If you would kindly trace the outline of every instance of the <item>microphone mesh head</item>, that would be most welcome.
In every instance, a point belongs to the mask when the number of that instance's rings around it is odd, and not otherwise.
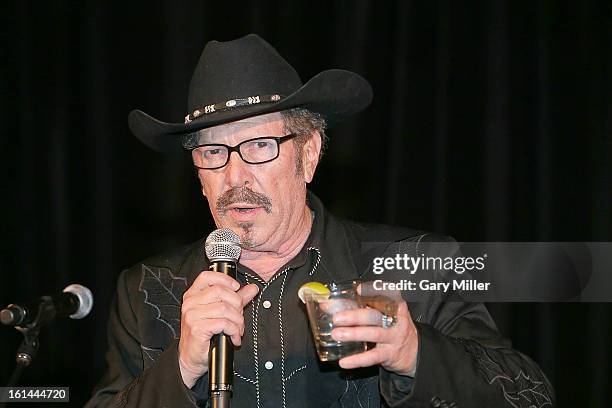
[[[241,253],[240,240],[237,234],[230,229],[226,228],[218,229],[209,234],[205,243],[205,251],[207,256],[210,261],[230,261],[237,262]]]
[[[62,292],[68,292],[76,295],[79,300],[79,307],[77,311],[68,317],[74,319],[81,319],[88,315],[92,308],[93,304],[93,296],[91,291],[86,287],[82,285],[78,284],[71,284],[66,287]]]

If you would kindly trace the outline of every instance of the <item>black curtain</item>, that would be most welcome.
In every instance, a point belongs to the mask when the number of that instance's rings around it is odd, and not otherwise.
[[[330,131],[330,144],[312,187],[332,212],[353,219],[404,225],[451,235],[460,241],[612,241],[610,154],[611,150],[612,111],[610,102],[611,8],[609,1],[489,1],[485,2],[427,1],[255,1],[39,2],[22,0],[1,3],[0,159],[3,166],[0,305],[58,291],[73,281],[92,287],[96,300],[92,315],[82,321],[58,321],[42,332],[40,355],[22,378],[21,385],[70,385],[72,406],[81,406],[104,370],[105,323],[118,272],[145,257],[206,235],[213,225],[187,156],[163,156],[149,151],[130,134],[126,122],[127,112],[136,107],[168,121],[180,121],[185,114],[187,89],[191,73],[207,40],[230,40],[254,31],[272,43],[306,80],[325,68],[337,67],[353,70],[368,78],[376,93],[370,109]],[[611,383],[612,309],[609,304],[489,304],[502,332],[520,349],[538,361],[556,388],[560,407],[605,407]],[[8,381],[20,335],[14,329],[0,328],[0,386]]]

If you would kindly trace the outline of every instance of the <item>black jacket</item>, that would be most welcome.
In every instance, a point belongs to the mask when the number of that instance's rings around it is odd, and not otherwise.
[[[449,407],[549,407],[554,405],[552,387],[534,361],[514,350],[501,336],[483,304],[447,302],[436,291],[424,302],[408,304],[419,335],[418,363],[414,378],[394,374],[377,367],[357,370],[343,370],[333,363],[321,363],[317,358],[304,307],[297,295],[298,288],[307,281],[329,282],[368,277],[371,269],[371,253],[364,250],[364,242],[398,242],[419,247],[419,253],[436,254],[447,246],[437,244],[448,239],[407,229],[343,221],[329,214],[314,195],[309,194],[309,204],[315,216],[311,233],[302,251],[266,283],[252,271],[239,264],[237,277],[241,284],[256,283],[260,288],[259,294],[245,309],[245,331],[242,347],[235,352],[233,407]],[[183,385],[178,366],[177,346],[180,333],[180,310],[182,295],[191,285],[200,272],[209,269],[201,240],[177,251],[148,259],[121,273],[108,325],[107,372],[96,388],[87,407],[182,407],[207,406],[207,374],[190,390]]]

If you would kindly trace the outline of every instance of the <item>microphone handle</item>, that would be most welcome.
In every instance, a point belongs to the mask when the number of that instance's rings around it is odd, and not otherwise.
[[[216,408],[228,408],[230,405],[230,400],[233,389],[233,368],[234,346],[229,336],[222,333],[214,335],[211,339],[209,350],[209,391],[211,399],[211,407]],[[223,273],[233,278],[236,278],[236,263],[228,261],[213,261],[210,266],[210,270],[217,272]]]

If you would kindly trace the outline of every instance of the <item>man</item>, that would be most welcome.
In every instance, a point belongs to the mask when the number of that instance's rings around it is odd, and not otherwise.
[[[306,187],[314,176],[324,144],[326,122],[336,122],[367,107],[372,97],[370,85],[357,74],[340,70],[323,71],[303,86],[296,72],[270,45],[254,34],[227,43],[210,42],[204,50],[190,84],[189,112],[182,124],[163,123],[139,111],[131,112],[129,121],[132,132],[151,148],[162,151],[189,149],[217,228],[230,228],[239,235],[243,248],[236,279],[208,270],[202,240],[182,249],[146,260],[121,274],[109,324],[108,372],[98,386],[88,406],[205,406],[207,401],[208,349],[212,335],[225,332],[235,346],[233,407],[364,407],[368,406],[417,407],[493,407],[552,406],[551,387],[534,362],[508,347],[482,304],[445,303],[438,292],[420,303],[399,302],[396,325],[382,328],[381,313],[368,307],[336,315],[333,336],[336,340],[375,342],[375,348],[340,360],[338,365],[318,362],[303,306],[297,296],[298,287],[309,281],[333,282],[368,277],[371,259],[364,255],[364,242],[394,242],[418,244],[429,253],[441,250],[433,236],[406,229],[359,224],[336,219]]]

